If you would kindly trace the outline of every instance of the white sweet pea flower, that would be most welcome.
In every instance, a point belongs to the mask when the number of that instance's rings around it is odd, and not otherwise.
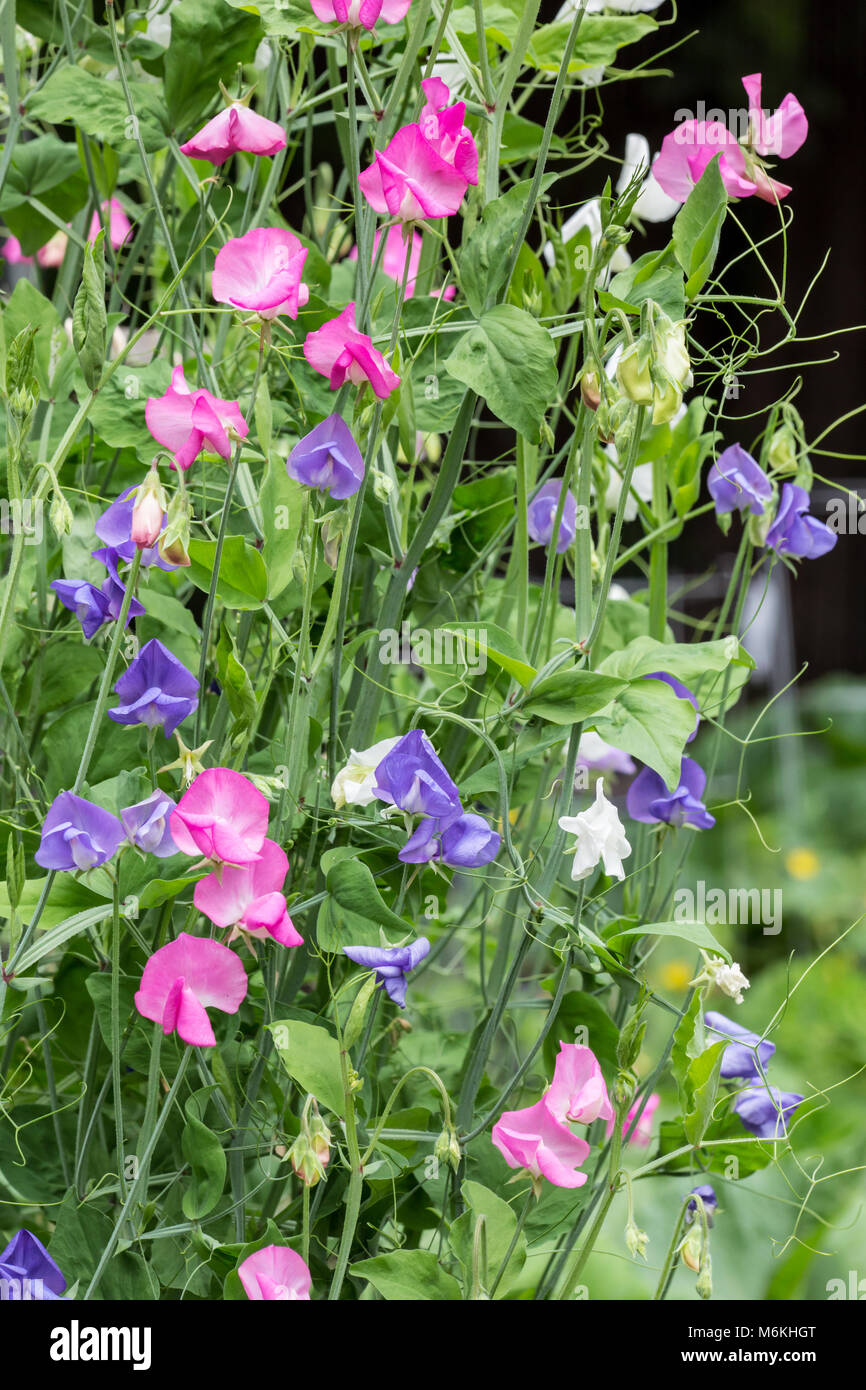
[[[362,752],[351,749],[348,761],[335,778],[331,788],[331,796],[336,808],[340,809],[346,805],[366,806],[376,799],[374,789],[375,771],[384,758],[400,741],[400,736],[380,741]]]
[[[655,223],[669,220],[679,211],[681,204],[663,191],[651,171],[652,161],[649,144],[644,136],[634,133],[627,134],[624,160],[616,188],[616,193],[621,195],[640,169],[648,172],[632,210],[632,215],[644,221]]]
[[[603,863],[605,873],[623,880],[625,876],[622,860],[631,853],[617,809],[604,795],[602,777],[596,780],[596,799],[589,809],[574,816],[559,817],[559,827],[576,836],[577,840],[571,874],[573,880],[578,881],[588,877],[599,863]]]
[[[739,1004],[743,1003],[743,990],[750,988],[750,982],[737,962],[729,964],[720,957],[712,956],[702,952],[704,960],[704,969],[692,984],[705,984],[716,988]]]

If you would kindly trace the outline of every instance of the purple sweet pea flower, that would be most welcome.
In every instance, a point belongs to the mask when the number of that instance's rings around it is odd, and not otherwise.
[[[804,1099],[802,1095],[784,1092],[775,1087],[756,1086],[744,1089],[735,1100],[734,1109],[747,1129],[761,1139],[778,1139],[786,1136],[788,1118],[793,1115]]]
[[[817,558],[829,552],[836,544],[837,536],[826,524],[808,514],[809,496],[805,489],[795,484],[785,483],[782,488],[780,503],[776,516],[767,534],[765,544],[779,553],[797,558]]]
[[[759,1062],[761,1069],[765,1069],[776,1050],[776,1045],[717,1012],[709,1011],[704,1014],[705,1027],[713,1033],[733,1039],[723,1054],[720,1074],[723,1079],[760,1079]]]
[[[67,790],[57,796],[50,807],[42,827],[41,842],[34,856],[37,864],[44,868],[63,871],[86,870],[102,865],[112,858],[124,837],[121,822],[111,813]]]
[[[109,620],[119,619],[127,587],[118,572],[118,563],[123,559],[122,555],[111,547],[104,547],[91,553],[92,557],[100,561],[108,571],[108,576],[101,586],[101,592],[106,597]],[[144,614],[146,609],[134,596],[130,604],[127,621]]]
[[[477,868],[491,862],[499,852],[501,837],[482,816],[474,813],[464,813],[452,819],[424,818],[397,856],[403,863],[424,863],[434,859],[452,867],[463,868]]]
[[[709,1184],[704,1184],[691,1189],[692,1193],[701,1197],[705,1209],[708,1228],[713,1226],[713,1214],[718,1204],[718,1200],[713,1187]],[[686,1210],[686,1224],[690,1224],[694,1220],[697,1213],[697,1203],[693,1200],[689,1204]]]
[[[772,488],[768,478],[755,460],[737,443],[726,448],[709,470],[707,484],[718,515],[729,514],[736,508],[742,512],[747,510],[754,515],[762,515],[772,495]]]
[[[63,606],[74,613],[80,622],[84,637],[89,641],[103,624],[111,620],[108,599],[102,591],[87,581],[73,580],[54,580],[49,586],[55,593]]]
[[[407,986],[407,974],[430,952],[430,941],[425,937],[421,937],[409,945],[400,947],[379,947],[349,946],[343,948],[345,955],[354,962],[374,970],[381,982],[379,988],[384,988],[393,1002],[404,1009]]]
[[[668,673],[662,672],[655,672],[645,678],[662,681],[668,685],[680,699],[687,699],[695,709],[696,715],[695,728],[686,741],[688,743],[693,741],[697,733],[700,721],[698,701],[694,694],[681,682]]]
[[[60,1300],[66,1288],[65,1277],[40,1240],[26,1229],[20,1229],[0,1255],[0,1287],[3,1291],[2,1297],[11,1301],[53,1301]]]
[[[563,481],[554,479],[545,484],[534,496],[527,509],[527,524],[530,537],[538,544],[546,545],[550,544]],[[572,492],[567,489],[560,525],[556,548],[556,554],[562,554],[574,540],[576,532],[577,504]]]
[[[129,725],[139,723],[151,728],[163,725],[166,738],[170,736],[178,726],[197,707],[199,683],[192,673],[155,637],[144,646],[115,685],[114,690],[123,703],[107,714],[116,722]]]
[[[158,858],[167,858],[178,852],[170,832],[169,817],[175,806],[173,800],[158,789],[143,801],[120,811],[120,818],[126,837],[134,847],[146,853],[152,853]]]
[[[674,825],[688,824],[701,829],[711,828],[716,820],[706,809],[701,799],[706,785],[706,773],[692,758],[683,757],[678,785],[673,791],[668,790],[661,776],[649,767],[643,767],[628,789],[626,802],[629,815],[634,819],[648,824],[663,822]]]
[[[462,813],[458,790],[423,731],[416,729],[405,735],[376,767],[374,790],[377,797],[411,814],[418,814],[444,819],[453,819]]]
[[[336,500],[343,500],[357,493],[364,478],[364,461],[360,450],[347,423],[335,412],[306,435],[292,450],[286,465],[289,476],[301,484],[327,492]]]
[[[96,534],[117,557],[128,562],[133,559],[137,547],[131,538],[133,510],[137,487],[133,486],[120,495],[97,519],[94,528]],[[161,557],[157,546],[141,548],[141,567],[154,566],[167,571],[177,568]],[[163,513],[162,526],[166,526],[167,518]],[[101,559],[101,552],[96,553]]]

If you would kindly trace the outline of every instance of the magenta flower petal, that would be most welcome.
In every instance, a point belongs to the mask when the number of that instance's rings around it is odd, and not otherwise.
[[[560,1051],[556,1059],[553,1082],[543,1098],[556,1120],[563,1124],[566,1120],[589,1124],[599,1119],[612,1122],[615,1114],[598,1061],[590,1048],[583,1045],[560,1042]]]
[[[566,1188],[581,1187],[587,1180],[587,1174],[577,1170],[589,1155],[590,1147],[585,1140],[573,1134],[564,1123],[559,1123],[543,1099],[534,1105],[521,1110],[504,1112],[493,1128],[491,1138],[511,1169],[525,1168],[535,1178],[544,1177],[554,1185]]]
[[[160,1023],[165,1034],[176,1031],[183,1040],[193,1046],[214,1046],[215,1038],[205,1009],[212,1007],[229,1014],[236,1014],[247,992],[248,983],[244,967],[235,952],[217,942],[181,933],[176,940],[169,942],[153,954],[146,964],[135,1000],[137,1010],[144,1017]]]
[[[802,106],[797,98],[790,92],[786,95],[776,112],[770,118],[764,115],[761,101],[762,75],[760,73],[742,77],[742,82],[749,99],[750,131],[750,141],[756,151],[763,156],[769,155],[779,158],[788,158],[800,149],[808,136],[808,122]]]
[[[382,400],[400,385],[400,379],[373,345],[371,339],[356,328],[354,303],[349,303],[338,316],[307,335],[303,346],[304,356],[311,367],[322,375],[328,377],[332,389],[337,390],[347,381],[359,386],[369,383],[377,396]]]
[[[288,1247],[271,1245],[253,1253],[240,1264],[237,1273],[250,1300],[308,1301],[310,1297],[311,1274],[302,1257]]]
[[[187,156],[207,160],[219,167],[234,154],[240,151],[270,157],[286,147],[286,134],[282,127],[252,110],[240,102],[236,102],[216,115],[195,135],[179,148]]]
[[[299,309],[308,302],[309,292],[301,277],[308,252],[296,236],[287,230],[279,228],[255,228],[243,236],[231,239],[217,254],[212,279],[212,292],[215,299],[241,309],[258,313],[263,319],[272,319],[283,312],[295,320]]]
[[[258,859],[267,832],[268,802],[247,778],[231,769],[217,768],[203,771],[184,794],[170,818],[170,829],[175,843],[180,851],[192,857],[200,857],[237,865],[253,863]]]
[[[112,198],[110,202],[102,202],[101,207],[102,216],[111,245],[116,249],[122,245],[130,236],[132,229],[131,224],[123,207],[116,199]],[[100,220],[95,210],[88,231],[88,242],[94,241],[100,230]]]
[[[280,845],[264,838],[256,861],[241,867],[224,866],[219,874],[211,874],[197,883],[194,892],[194,905],[217,926],[239,928],[260,939],[270,936],[285,946],[296,946],[304,943],[288,916],[285,898],[281,891],[289,866],[288,860]]]
[[[231,450],[229,431],[239,438],[246,438],[249,428],[240,411],[239,403],[218,398],[204,388],[191,390],[185,380],[182,365],[173,370],[171,384],[163,396],[148,398],[145,409],[146,424],[153,437],[174,455],[174,466],[184,471],[188,469],[205,447],[225,458],[229,457]]]

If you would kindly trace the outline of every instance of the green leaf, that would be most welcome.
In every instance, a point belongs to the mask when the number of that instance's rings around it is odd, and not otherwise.
[[[6,343],[11,343],[22,329],[30,327],[36,330],[33,340],[36,376],[42,397],[60,399],[68,394],[76,364],[76,359],[57,310],[27,279],[20,279],[2,313],[2,324]]]
[[[369,1281],[386,1300],[407,1301],[461,1301],[461,1291],[457,1280],[441,1268],[434,1250],[397,1250],[396,1251],[352,1264],[349,1271],[352,1277]]]
[[[247,727],[257,712],[257,702],[249,675],[237,657],[235,646],[225,624],[222,629],[217,649],[217,665],[220,684],[226,696],[231,713],[241,726]]]
[[[647,253],[612,278],[607,289],[599,291],[598,300],[605,312],[617,307],[628,312],[639,313],[644,300],[651,299],[674,321],[682,320],[685,310],[683,274],[676,264],[672,244],[660,251]]]
[[[588,67],[607,66],[615,62],[619,48],[635,42],[659,27],[649,15],[613,16],[591,14],[584,16],[568,71],[570,75]],[[527,55],[527,61],[543,71],[556,73],[560,68],[573,16],[566,20],[545,25],[535,31]]]
[[[532,442],[538,442],[545,413],[555,396],[557,388],[556,349],[550,334],[527,312],[509,304],[493,307],[482,315],[479,323],[463,335],[445,363],[447,373],[482,396],[497,417]]]
[[[441,630],[452,631],[461,634],[473,634],[473,646],[483,653],[525,687],[530,685],[536,674],[535,668],[531,666],[520,644],[505,630],[492,623],[484,622],[455,623],[447,622],[440,625]]]
[[[684,643],[664,643],[642,634],[630,642],[625,648],[608,656],[599,666],[599,670],[628,680],[658,672],[670,674],[688,685],[696,683],[707,673],[724,671],[732,661],[754,669],[754,661],[733,636],[706,642]]]
[[[659,773],[668,788],[674,789],[679,783],[682,756],[686,741],[695,728],[694,709],[688,700],[678,698],[670,686],[661,681],[642,679],[630,683],[620,694],[614,703],[591,722],[601,738],[636,757]]]
[[[652,935],[677,938],[721,956],[727,961],[731,961],[730,952],[718,942],[704,922],[671,921],[645,924],[615,932],[617,937]]]
[[[132,81],[129,85],[135,117],[130,116],[121,84],[87,72],[82,66],[65,64],[52,73],[41,87],[26,99],[27,117],[54,125],[70,122],[85,134],[101,140],[122,152],[135,149],[135,121],[145,149],[149,153],[163,148],[168,142],[168,119],[156,85]]]
[[[139,906],[141,910],[161,905],[175,898],[188,887],[195,884],[207,874],[201,873],[196,875],[190,875],[168,879],[156,878],[150,879],[139,895]]]
[[[223,547],[216,592],[220,601],[230,608],[249,610],[261,607],[267,599],[268,577],[263,558],[256,548],[241,536],[226,536]],[[216,541],[190,540],[188,551],[191,565],[186,569],[186,575],[197,587],[205,592],[209,591],[216,555]]]
[[[699,1145],[712,1118],[713,1109],[718,1091],[722,1058],[728,1044],[727,1039],[712,1044],[691,1062],[686,1076],[685,1089],[690,1098],[688,1107],[683,1117],[684,1130],[690,1142]]]
[[[57,950],[69,940],[110,917],[112,913],[111,904],[101,907],[89,908],[68,918],[56,926],[47,931],[33,944],[25,950],[16,963],[15,970],[17,976],[31,967],[47,955]]]
[[[371,972],[368,978],[363,982],[354,999],[343,1030],[344,1045],[348,1051],[358,1039],[362,1032],[369,1003],[374,993],[380,986],[380,982],[375,973]]]
[[[568,991],[563,998],[554,1023],[544,1042],[544,1055],[551,1073],[562,1041],[574,1041],[579,1029],[586,1032],[581,1032],[578,1040],[589,1046],[599,1061],[612,1071],[617,1069],[617,1044],[619,1036],[618,1029],[601,1003],[594,996],[578,991]],[[548,982],[544,981],[541,986],[548,990]]]
[[[72,339],[86,383],[92,391],[97,387],[103,371],[106,347],[107,321],[105,293],[104,231],[100,230],[93,242],[87,242],[84,253],[81,283],[74,301],[72,321]]]
[[[339,907],[379,926],[388,928],[404,936],[412,930],[410,924],[391,910],[383,900],[367,865],[355,858],[339,860],[328,869],[326,880],[328,890]]]
[[[10,164],[0,203],[0,211],[11,232],[18,237],[24,254],[32,255],[46,243],[59,229],[30,205],[29,199],[36,198],[66,223],[87,203],[88,184],[80,165],[75,146],[49,133],[30,140],[18,142]]]
[[[314,1095],[317,1101],[339,1116],[343,1116],[345,1103],[340,1060],[340,1047],[338,1041],[323,1027],[293,1019],[267,1025],[273,1036],[275,1048],[285,1069],[303,1090]]]
[[[62,924],[75,913],[102,905],[96,894],[68,874],[57,874],[54,879],[47,903],[40,917],[40,927],[50,929]],[[29,922],[41,897],[46,881],[45,877],[25,880],[17,912],[23,922]],[[6,884],[0,884],[0,915],[8,917],[11,911]]]
[[[191,1170],[191,1182],[185,1188],[182,1201],[183,1212],[189,1221],[198,1221],[214,1209],[222,1194],[225,1183],[227,1164],[226,1154],[218,1137],[190,1111],[190,1102],[187,1106],[187,1117],[181,1140],[182,1153]]]
[[[531,687],[523,706],[526,712],[560,725],[571,725],[579,723],[607,707],[628,686],[625,680],[577,668],[555,672]]]
[[[181,0],[171,8],[171,41],[165,57],[165,98],[173,128],[183,131],[201,117],[211,103],[220,78],[227,83],[233,78],[237,64],[251,62],[264,33],[257,16],[238,9],[220,0]]]
[[[450,1245],[464,1268],[466,1286],[471,1285],[473,1274],[473,1253],[476,1227],[479,1217],[484,1217],[487,1254],[487,1289],[491,1286],[508,1251],[517,1225],[517,1218],[510,1204],[481,1184],[466,1180],[460,1188],[467,1210],[450,1225]],[[526,1258],[526,1238],[521,1234],[510,1257],[497,1290],[497,1297],[505,1296],[509,1279],[519,1274]]]
[[[680,210],[673,224],[673,244],[676,257],[686,276],[686,296],[693,300],[710,275],[717,255],[722,226],[727,212],[728,200],[719,169],[720,155],[711,161]]]
[[[277,455],[270,455],[260,491],[259,500],[262,518],[263,546],[262,554],[267,571],[267,597],[271,601],[285,590],[293,579],[293,567],[303,512],[304,490],[300,484],[288,477],[285,461]]]
[[[459,264],[462,286],[469,306],[475,316],[481,316],[486,305],[495,297],[504,285],[511,251],[524,214],[531,186],[531,180],[525,180],[510,188],[507,193],[487,204],[460,253]],[[542,189],[555,182],[555,176],[547,176]]]

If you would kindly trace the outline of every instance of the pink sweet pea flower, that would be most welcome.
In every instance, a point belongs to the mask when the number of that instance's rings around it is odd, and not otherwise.
[[[556,1058],[553,1082],[543,1098],[556,1120],[563,1124],[566,1120],[589,1124],[599,1119],[612,1123],[615,1115],[598,1061],[588,1046],[560,1042],[560,1054]]]
[[[407,14],[411,0],[311,0],[312,9],[318,19],[323,22],[338,22],[352,28],[363,27],[368,30],[372,30],[378,20],[390,24],[398,23]]]
[[[32,264],[34,258],[23,253],[19,239],[13,235],[10,235],[3,244],[2,249],[0,253],[9,265],[19,264]]]
[[[589,1144],[558,1122],[543,1099],[533,1106],[513,1112],[504,1112],[493,1128],[491,1138],[511,1169],[527,1169],[536,1183],[543,1176],[555,1186],[569,1188],[581,1187],[587,1180],[587,1175],[576,1170],[590,1152]]]
[[[201,857],[219,863],[244,865],[256,862],[265,839],[268,819],[268,801],[245,776],[231,769],[217,768],[201,772],[182,797],[169,819],[170,832],[179,851],[192,857]]]
[[[449,216],[457,211],[469,185],[478,183],[478,154],[473,137],[464,125],[465,103],[448,107],[449,89],[441,79],[431,78],[421,82],[427,99],[418,122],[400,128],[383,152],[376,151],[374,163],[359,175],[359,185],[374,210],[408,221]]]
[[[240,1264],[237,1273],[250,1300],[310,1301],[311,1274],[308,1267],[300,1255],[288,1247],[271,1245],[253,1253]]]
[[[661,151],[652,166],[652,173],[665,193],[680,202],[684,202],[710,162],[718,155],[720,176],[729,195],[739,198],[754,196],[771,203],[784,197],[792,190],[768,175],[761,161],[768,153],[784,159],[796,152],[806,139],[808,124],[802,105],[790,92],[772,117],[765,118],[761,106],[761,74],[753,74],[742,79],[749,99],[749,131],[743,146],[721,122],[689,120],[682,123],[664,138]]]
[[[64,258],[69,238],[65,232],[59,230],[36,252],[36,258],[39,265],[44,268],[55,268],[60,266]]]
[[[243,932],[259,940],[271,936],[283,946],[291,947],[303,944],[303,939],[295,929],[287,912],[286,899],[281,891],[290,864],[281,846],[268,839],[264,839],[257,860],[242,867],[224,866],[219,873],[210,874],[195,885],[194,905],[218,927],[233,927],[228,943]]]
[[[182,154],[192,157],[206,160],[219,167],[234,154],[241,151],[264,156],[272,156],[287,146],[286,135],[282,127],[252,110],[242,102],[235,102],[215,116],[196,134],[179,148]]]
[[[287,230],[279,228],[256,228],[240,237],[230,239],[217,254],[212,279],[212,292],[215,299],[241,309],[256,312],[261,318],[270,320],[283,312],[294,320],[309,298],[309,288],[300,280],[308,252],[296,236]]]
[[[149,397],[146,403],[145,416],[147,426],[154,438],[174,454],[173,467],[186,471],[206,447],[226,460],[231,453],[230,431],[238,438],[246,438],[249,428],[240,411],[239,402],[220,399],[203,388],[192,390],[185,381],[183,367],[179,366],[173,370],[170,387],[161,398]]]
[[[638,1122],[627,1141],[641,1147],[647,1147],[651,1141],[652,1129],[652,1118],[660,1102],[660,1094],[652,1093],[648,1099]],[[639,1106],[640,1102],[636,1101],[630,1109],[622,1126],[622,1132],[624,1139],[628,1132]],[[608,1121],[606,1132],[608,1139],[613,1131],[614,1123],[612,1118]]]
[[[113,198],[108,202],[102,202],[101,209],[103,219],[112,247],[117,248],[121,246],[131,234],[132,230],[131,224],[121,204]],[[98,213],[94,211],[89,228],[87,240],[93,242],[101,229]]]
[[[139,1013],[144,1017],[160,1023],[166,1035],[176,1030],[183,1041],[192,1046],[215,1046],[216,1041],[206,1008],[214,1007],[228,1014],[236,1014],[247,993],[248,984],[245,970],[237,955],[226,946],[206,938],[196,938],[182,931],[176,940],[169,942],[154,953],[147,961],[134,1002]]]
[[[370,337],[358,331],[355,322],[355,304],[350,302],[339,315],[308,335],[303,345],[304,356],[312,369],[329,378],[331,390],[337,390],[347,381],[360,386],[369,382],[376,396],[383,400],[400,385],[400,379],[373,345]]]
[[[385,235],[385,248],[380,264],[382,272],[401,286],[406,266],[407,246],[409,258],[409,269],[405,293],[406,298],[413,297],[416,286],[416,279],[420,265],[422,245],[422,236],[413,229],[408,241],[405,234],[409,229],[399,225],[392,225]],[[376,262],[382,232],[377,230],[374,237],[373,253],[371,264]],[[358,248],[355,244],[350,251],[348,259],[358,260]]]

